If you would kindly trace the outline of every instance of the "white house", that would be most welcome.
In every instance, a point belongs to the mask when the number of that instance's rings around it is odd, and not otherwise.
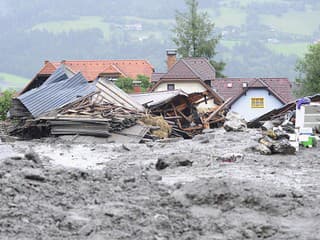
[[[290,81],[286,78],[219,78],[212,81],[212,85],[220,96],[221,95],[224,99],[232,98],[231,102],[228,104],[231,111],[239,113],[248,121],[252,120],[276,108],[278,108],[293,100]]]

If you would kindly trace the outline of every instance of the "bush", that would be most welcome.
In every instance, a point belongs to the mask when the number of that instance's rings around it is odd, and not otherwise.
[[[5,90],[4,92],[0,93],[0,120],[5,120],[7,117],[7,113],[9,110],[11,106],[12,102],[12,98],[15,92],[16,91],[10,90]]]
[[[134,92],[133,91],[133,79],[129,78],[119,78],[115,83],[117,87],[118,87],[128,93]]]

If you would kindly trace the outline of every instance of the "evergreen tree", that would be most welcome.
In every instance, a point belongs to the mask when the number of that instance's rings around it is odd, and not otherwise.
[[[216,68],[217,77],[223,77],[222,71],[223,71],[225,64],[224,62],[218,62],[212,59],[216,54],[215,48],[219,41],[222,36],[214,36],[213,33],[214,28],[214,24],[209,18],[207,13],[199,12],[198,6],[198,2],[195,0],[185,0],[188,10],[184,13],[177,11],[176,16],[176,25],[173,31],[176,35],[173,38],[174,43],[178,46],[178,53],[183,57],[205,57],[209,59],[211,64]]]
[[[296,78],[296,81],[298,88],[296,91],[296,95],[300,97],[301,96],[314,95],[312,94],[320,93],[320,42],[317,42],[319,43],[310,46],[309,49],[308,53],[305,54],[304,58],[299,60],[297,63],[296,67],[296,71],[299,73],[298,78]]]

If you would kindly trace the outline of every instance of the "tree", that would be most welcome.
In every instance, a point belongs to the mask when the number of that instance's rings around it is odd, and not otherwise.
[[[0,120],[5,120],[7,116],[7,112],[8,112],[11,106],[12,102],[12,98],[15,92],[16,91],[10,90],[6,90],[2,93],[0,93]]]
[[[213,32],[215,24],[210,20],[207,13],[199,12],[198,6],[198,2],[195,0],[185,0],[186,4],[188,8],[188,11],[184,13],[177,11],[176,14],[176,25],[172,31],[176,34],[173,38],[174,43],[178,46],[178,53],[183,57],[205,57],[209,59],[211,64],[216,68],[216,72],[218,77],[223,76],[222,72],[226,63],[222,62],[223,61],[218,62],[212,59],[216,54],[215,48],[219,41],[221,37],[220,35],[216,36],[213,35]]]
[[[140,85],[142,89],[143,92],[146,92],[151,85],[149,78],[150,77],[148,77],[144,75],[138,75],[136,80],[139,81],[140,81]]]
[[[126,77],[121,77],[115,81],[116,86],[118,87],[127,93],[129,93],[133,92],[133,79],[129,78],[130,77],[124,78]]]
[[[296,92],[295,92],[298,97],[303,96],[312,95],[318,93],[320,93],[320,41],[316,44],[312,45],[309,47],[309,51],[305,54],[304,58],[299,60],[296,65],[296,71],[298,72],[298,76],[296,79],[297,88]]]

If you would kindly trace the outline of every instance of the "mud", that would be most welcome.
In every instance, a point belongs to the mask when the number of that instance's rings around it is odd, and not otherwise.
[[[185,239],[310,239],[320,239],[320,167],[319,148],[303,149],[295,155],[261,155],[252,150],[261,136],[259,131],[251,130],[244,132],[226,132],[221,128],[196,137],[192,140],[183,140],[142,144],[82,144],[56,139],[46,139],[39,141],[0,143],[0,239]],[[157,170],[155,164],[160,160],[167,163],[168,167]]]

